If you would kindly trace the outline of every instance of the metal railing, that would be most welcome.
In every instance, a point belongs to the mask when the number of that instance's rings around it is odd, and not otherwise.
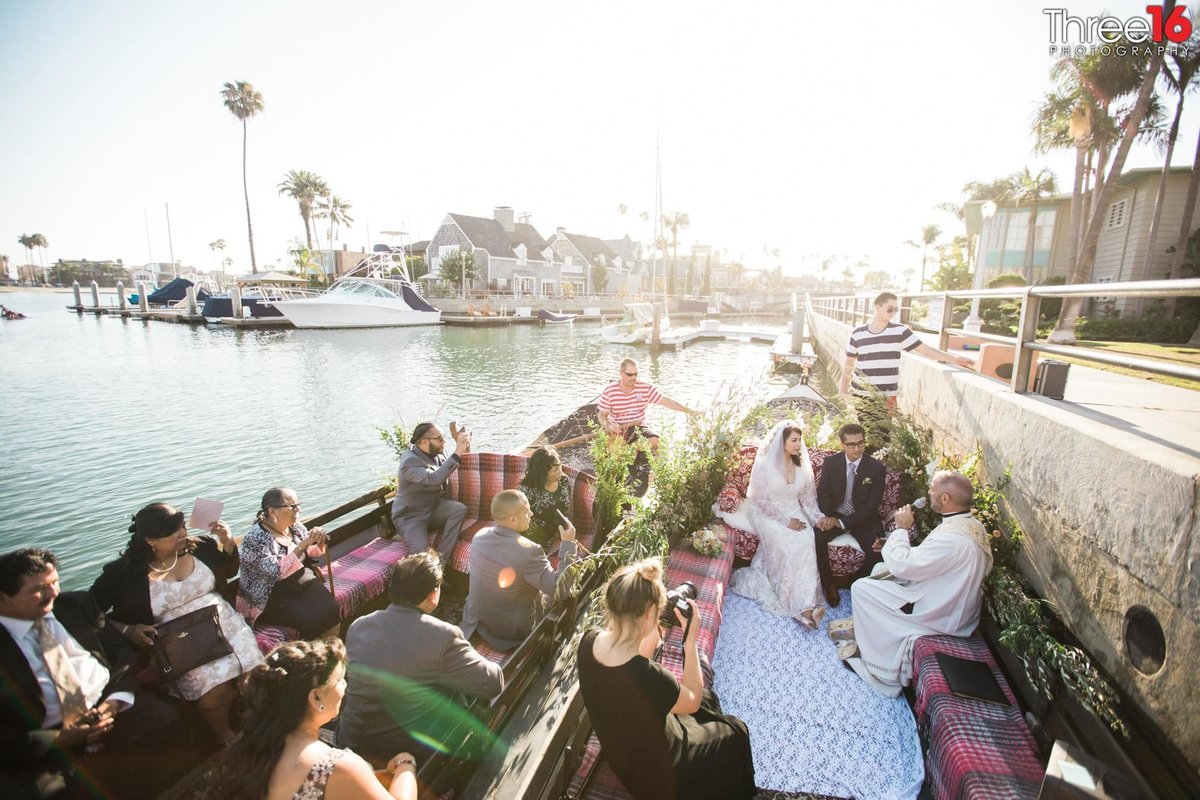
[[[1014,367],[1010,385],[1015,393],[1027,393],[1034,353],[1042,353],[1136,370],[1148,373],[1200,381],[1200,368],[1137,357],[1098,352],[1085,348],[1037,341],[1037,327],[1042,298],[1074,298],[1119,297],[1156,298],[1200,296],[1200,279],[1186,279],[1109,283],[1103,283],[898,294],[901,310],[901,322],[907,323],[913,299],[941,300],[941,324],[926,329],[939,334],[939,348],[945,351],[950,335],[964,336],[986,342],[1015,346]],[[1021,307],[1016,337],[965,330],[953,325],[953,299],[1019,299]],[[849,324],[863,324],[873,317],[872,301],[874,296],[855,296],[809,298],[813,312]]]

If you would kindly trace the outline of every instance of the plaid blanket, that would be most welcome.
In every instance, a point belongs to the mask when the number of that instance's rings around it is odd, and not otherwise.
[[[298,640],[300,636],[298,630],[282,626],[270,625],[265,625],[254,628],[254,632],[257,645],[264,657],[276,647],[284,642]]]
[[[1035,743],[1009,685],[985,642],[979,637],[928,636],[918,639],[914,646],[914,684],[916,688],[916,711],[919,728],[928,741],[928,774],[934,797],[965,798],[977,797],[1036,798],[1045,772]],[[987,664],[1011,705],[1005,706],[957,696],[951,693],[936,658],[938,652]]]
[[[343,619],[351,618],[372,599],[384,593],[395,565],[408,554],[406,543],[401,539],[377,538],[336,560],[333,568],[334,596]],[[328,583],[327,571],[322,569],[322,579]]]
[[[448,566],[465,574],[469,573],[470,542],[477,532],[492,525],[490,507],[492,498],[501,490],[518,488],[527,468],[528,458],[523,456],[492,453],[470,453],[462,457],[462,464],[450,477],[450,497],[468,507],[459,541],[452,552]],[[592,507],[594,496],[594,478],[564,464],[563,471],[569,480],[571,488],[570,518],[576,529],[578,540],[586,546],[590,546],[594,530]]]

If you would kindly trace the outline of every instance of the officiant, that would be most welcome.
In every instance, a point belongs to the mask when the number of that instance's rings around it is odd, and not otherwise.
[[[969,636],[978,625],[982,600],[982,582],[992,568],[991,546],[985,526],[970,514],[974,491],[968,478],[956,471],[941,471],[934,474],[928,493],[932,509],[942,516],[942,522],[917,546],[911,546],[910,535],[914,522],[911,506],[902,507],[895,516],[896,527],[882,549],[882,562],[876,566],[870,578],[856,581],[851,588],[854,613],[851,633],[859,654],[846,660],[856,673],[881,694],[895,698],[912,679],[912,648],[917,638],[928,635]]]

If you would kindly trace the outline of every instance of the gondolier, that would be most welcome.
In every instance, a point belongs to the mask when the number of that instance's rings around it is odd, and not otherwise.
[[[659,434],[646,424],[646,411],[649,405],[655,403],[670,409],[693,415],[697,412],[664,395],[653,384],[638,381],[639,368],[635,360],[626,357],[620,364],[620,379],[606,387],[601,393],[598,406],[598,417],[601,425],[610,433],[623,436],[628,443],[639,437],[648,441],[652,449],[657,449]]]

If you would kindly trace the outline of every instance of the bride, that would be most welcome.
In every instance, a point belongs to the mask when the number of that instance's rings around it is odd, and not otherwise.
[[[747,495],[748,515],[760,543],[751,565],[736,572],[731,583],[732,590],[759,603],[769,612],[793,617],[810,629],[817,630],[826,609],[816,564],[813,523],[822,516],[817,503],[815,479],[808,451],[803,441],[800,422],[786,420],[776,425],[768,434],[759,449],[753,466]]]

